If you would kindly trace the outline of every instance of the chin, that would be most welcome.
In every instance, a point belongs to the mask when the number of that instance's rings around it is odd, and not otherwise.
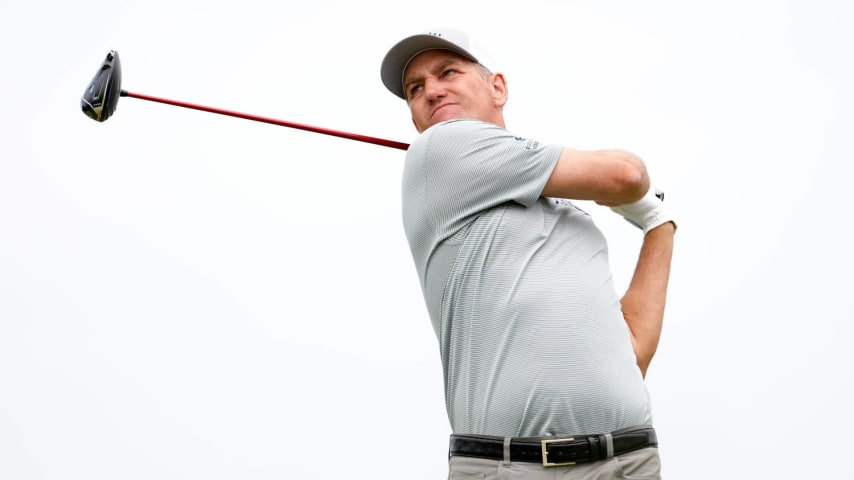
[[[466,118],[465,116],[457,112],[448,112],[447,114],[441,114],[436,116],[431,119],[431,125],[434,125],[443,122],[451,120],[455,120],[459,119]]]

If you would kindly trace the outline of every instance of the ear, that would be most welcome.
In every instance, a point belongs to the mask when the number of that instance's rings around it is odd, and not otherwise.
[[[492,87],[495,106],[501,108],[507,103],[509,93],[508,91],[506,79],[502,73],[495,73],[490,78],[490,83]]]

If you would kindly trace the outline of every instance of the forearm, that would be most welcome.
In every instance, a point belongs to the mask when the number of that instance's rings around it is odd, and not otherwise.
[[[668,222],[646,233],[636,268],[628,289],[621,301],[623,315],[631,333],[632,342],[639,367],[644,377],[658,346],[663,322],[673,249],[675,228],[673,223]]]
[[[607,150],[587,151],[564,148],[552,173],[542,192],[541,196],[595,201],[603,205],[610,206],[633,202],[641,198],[650,187],[650,179],[644,162],[637,156],[629,152],[618,150]]]

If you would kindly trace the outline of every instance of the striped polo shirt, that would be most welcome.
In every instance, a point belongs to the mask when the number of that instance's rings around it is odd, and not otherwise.
[[[408,149],[402,182],[403,222],[439,347],[444,376],[447,414],[454,433],[508,436],[538,436],[600,433],[652,422],[649,396],[637,365],[609,267],[607,242],[588,214],[567,200],[539,197],[563,148],[519,137],[493,124],[471,120],[454,120],[433,126],[418,137]]]

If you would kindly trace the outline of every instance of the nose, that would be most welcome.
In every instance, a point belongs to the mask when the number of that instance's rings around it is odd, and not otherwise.
[[[424,92],[428,100],[432,101],[442,97],[446,95],[446,90],[443,83],[437,79],[433,78],[429,78],[425,80],[424,88]]]

